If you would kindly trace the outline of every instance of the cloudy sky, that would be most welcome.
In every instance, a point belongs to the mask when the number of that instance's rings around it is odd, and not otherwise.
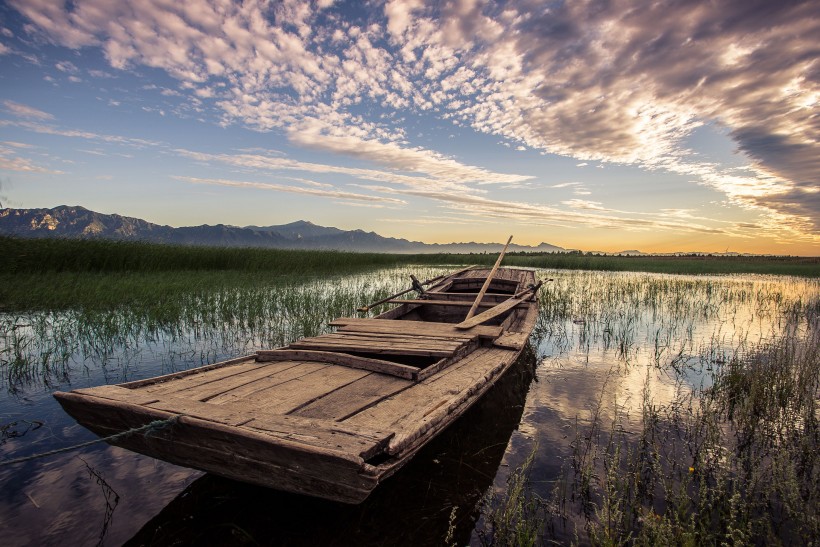
[[[815,1],[713,0],[422,1],[106,0],[0,0],[0,201],[4,207],[49,207],[67,203],[177,226],[204,224],[269,225],[299,220],[431,242],[504,240],[511,233],[520,244],[548,243],[587,250],[723,251],[820,255],[820,6]]]

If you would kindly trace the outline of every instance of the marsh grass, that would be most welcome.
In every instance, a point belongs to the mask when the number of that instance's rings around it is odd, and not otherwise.
[[[507,479],[506,488],[503,494],[494,494],[491,490],[487,492],[480,505],[482,517],[477,529],[477,536],[481,544],[485,546],[522,547],[536,545],[540,539],[546,518],[546,503],[529,486],[529,475],[536,452],[537,446],[522,464],[513,471]]]
[[[546,501],[550,514],[540,541],[581,542],[595,545],[810,544],[820,536],[820,416],[820,290],[815,282],[767,278],[703,279],[630,275],[608,280],[604,274],[580,273],[572,278],[557,275],[554,285],[545,289],[538,329],[549,347],[560,355],[600,348],[616,357],[588,417],[576,422],[569,465]],[[645,371],[646,378],[637,411],[612,399],[608,383],[637,369]],[[654,376],[661,375],[674,387],[674,396],[664,398],[653,392]]]
[[[284,277],[271,282],[236,282],[217,285],[207,290],[192,285],[187,291],[130,292],[129,298],[113,295],[109,306],[84,306],[53,311],[36,311],[0,314],[0,382],[7,390],[16,391],[27,386],[69,381],[77,369],[116,369],[123,375],[141,374],[138,365],[144,357],[165,359],[163,370],[171,371],[268,348],[279,347],[299,338],[327,332],[329,322],[336,317],[354,314],[356,308],[407,287],[411,271],[426,277],[434,277],[441,270],[418,267],[411,270],[404,268],[388,268],[365,274],[316,278]],[[128,303],[116,303],[117,298]]]

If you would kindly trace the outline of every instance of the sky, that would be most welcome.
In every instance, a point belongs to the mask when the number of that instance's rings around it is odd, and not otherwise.
[[[546,243],[584,251],[707,252],[820,255],[820,5],[816,1],[714,0],[421,1],[261,0],[0,0],[0,202],[3,207],[32,208],[74,205],[175,226],[212,224],[272,226],[298,220],[428,242],[504,242],[511,233],[518,244]]]

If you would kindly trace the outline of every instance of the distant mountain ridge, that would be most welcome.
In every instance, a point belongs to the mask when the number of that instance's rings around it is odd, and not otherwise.
[[[48,237],[127,240],[170,244],[297,249],[323,249],[366,252],[413,253],[495,253],[501,248],[501,243],[462,243],[432,244],[382,236],[361,230],[343,230],[333,227],[323,227],[307,221],[298,221],[284,225],[240,227],[220,224],[174,228],[170,226],[154,224],[141,219],[113,214],[98,213],[79,206],[60,206],[52,208],[26,209],[0,208],[0,235],[37,238]],[[563,252],[567,250],[544,242],[535,247],[511,244],[509,251],[538,252]]]

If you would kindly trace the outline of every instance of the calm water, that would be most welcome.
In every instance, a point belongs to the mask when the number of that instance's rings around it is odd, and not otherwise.
[[[453,539],[460,544],[480,542],[474,530],[481,516],[477,506],[488,492],[503,493],[509,474],[535,451],[530,477],[534,491],[547,499],[566,481],[579,437],[594,422],[615,423],[627,434],[640,429],[641,408],[648,396],[655,405],[668,404],[709,385],[713,368],[738,353],[750,352],[792,328],[799,337],[808,326],[800,319],[820,298],[819,281],[761,276],[703,277],[641,274],[542,271],[538,276],[553,279],[542,292],[541,315],[527,352],[491,392],[462,419],[419,453],[406,468],[383,485],[362,506],[350,507],[245,485],[172,465],[103,444],[0,468],[0,519],[6,545],[51,544],[184,544],[199,543],[341,545],[442,543],[453,519]],[[67,312],[4,316],[0,351],[3,373],[0,401],[0,459],[5,460],[69,446],[96,438],[66,416],[51,396],[52,392],[148,377],[248,353],[322,331],[326,321],[405,286],[407,270],[387,270],[333,281],[263,289],[251,295],[227,293],[185,303],[187,312],[160,319],[120,312],[90,316]],[[21,373],[9,374],[9,362],[20,357],[32,361]],[[550,529],[557,539],[572,537],[571,522]],[[418,277],[431,277],[441,270],[424,269]]]

